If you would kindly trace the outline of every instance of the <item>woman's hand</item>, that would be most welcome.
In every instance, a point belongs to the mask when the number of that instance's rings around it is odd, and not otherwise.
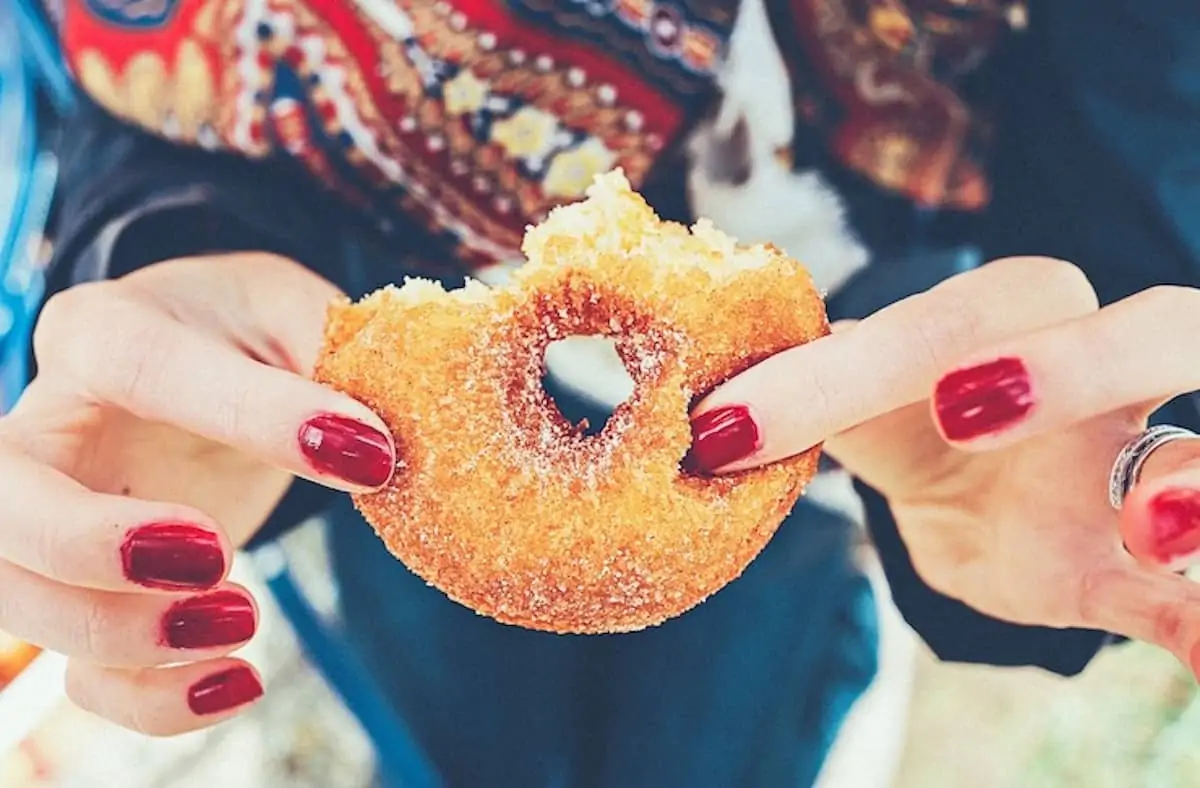
[[[13,412],[0,420],[0,629],[71,658],[67,690],[78,704],[125,726],[153,734],[174,734],[223,720],[262,695],[261,680],[249,665],[226,655],[250,639],[258,624],[256,607],[247,590],[225,580],[234,549],[252,536],[297,474],[340,490],[364,490],[384,485],[394,468],[394,449],[380,420],[363,405],[306,379],[320,346],[326,304],[338,291],[296,263],[266,255],[244,254],[164,262],[117,281],[78,286],[50,299],[34,336],[39,373]]]
[[[719,473],[754,466],[794,454],[830,435],[826,449],[850,471],[886,496],[917,571],[932,587],[991,616],[1022,624],[1097,629],[1159,644],[1200,674],[1200,587],[1173,572],[1195,560],[1200,549],[1200,440],[1176,441],[1153,453],[1119,515],[1108,503],[1109,470],[1122,446],[1144,429],[1148,415],[1171,397],[1200,387],[1200,291],[1175,287],[1155,288],[1100,310],[1090,285],[1076,268],[1060,262],[1032,258],[1001,261],[950,280],[812,344],[781,353],[737,377],[706,398],[695,411],[696,453]]]

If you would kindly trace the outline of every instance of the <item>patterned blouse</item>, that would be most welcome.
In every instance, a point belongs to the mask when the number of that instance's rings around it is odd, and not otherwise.
[[[781,55],[793,107],[791,132],[802,127],[817,134],[840,164],[923,206],[977,211],[989,198],[982,160],[987,116],[968,103],[969,77],[1001,35],[1020,26],[1022,5],[1001,0],[591,0],[59,0],[57,10],[66,58],[80,85],[111,113],[180,143],[256,157],[290,156],[346,200],[385,221],[390,213],[418,218],[456,247],[461,263],[476,271],[515,259],[523,229],[559,202],[577,199],[595,174],[620,165],[636,186],[644,182],[662,153],[674,148],[732,87],[723,79],[736,27],[753,12],[770,23],[747,46]],[[781,139],[779,161],[789,162],[790,141]]]

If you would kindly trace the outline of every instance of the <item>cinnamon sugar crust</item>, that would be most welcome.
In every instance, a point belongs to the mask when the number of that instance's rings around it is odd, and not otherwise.
[[[384,288],[353,304],[345,300],[332,305],[315,378],[359,399],[378,413],[395,435],[398,469],[386,489],[355,497],[355,504],[395,556],[408,568],[461,604],[505,623],[561,633],[613,633],[650,627],[690,609],[737,577],[763,548],[815,473],[820,446],[772,466],[717,478],[698,478],[679,469],[691,441],[689,410],[697,397],[765,357],[829,333],[823,302],[804,267],[770,246],[742,247],[703,220],[692,228],[661,221],[618,171],[598,178],[585,201],[558,208],[524,238],[527,263],[507,286],[492,290],[476,282],[451,292],[423,279]],[[579,333],[612,336],[636,386],[599,434],[589,436],[563,418],[541,386],[547,344]]]

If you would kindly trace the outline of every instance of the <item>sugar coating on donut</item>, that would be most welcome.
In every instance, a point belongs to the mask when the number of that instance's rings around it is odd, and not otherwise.
[[[528,229],[523,248],[528,261],[507,285],[493,289],[475,281],[453,291],[423,279],[383,288],[355,304],[342,300],[331,307],[315,378],[359,399],[379,413],[396,438],[397,472],[385,490],[355,497],[355,503],[397,559],[454,600],[502,622],[554,632],[593,633],[630,631],[652,626],[695,606],[739,575],[766,544],[815,471],[819,447],[766,468],[715,478],[696,477],[680,469],[691,442],[689,411],[696,398],[755,362],[828,333],[824,307],[805,268],[768,245],[742,246],[704,220],[691,227],[662,221],[617,171],[597,178],[584,201],[556,208],[542,224]],[[554,340],[582,334],[611,336],[634,381],[634,393],[594,436],[563,418],[541,386],[545,348]]]

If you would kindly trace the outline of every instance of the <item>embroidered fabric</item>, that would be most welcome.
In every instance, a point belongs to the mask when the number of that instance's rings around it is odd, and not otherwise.
[[[292,157],[347,200],[385,224],[399,214],[417,216],[436,234],[453,242],[456,257],[432,265],[477,268],[518,260],[522,230],[560,202],[577,199],[594,174],[621,165],[637,188],[663,153],[682,140],[715,100],[740,7],[739,0],[247,0],[63,0],[61,31],[69,62],[81,85],[112,113],[173,140],[254,157]],[[982,155],[987,126],[959,92],[1022,5],[1014,0],[769,0],[767,19],[784,61],[797,123],[817,131],[844,165],[924,206],[971,210],[986,204],[988,191]]]

